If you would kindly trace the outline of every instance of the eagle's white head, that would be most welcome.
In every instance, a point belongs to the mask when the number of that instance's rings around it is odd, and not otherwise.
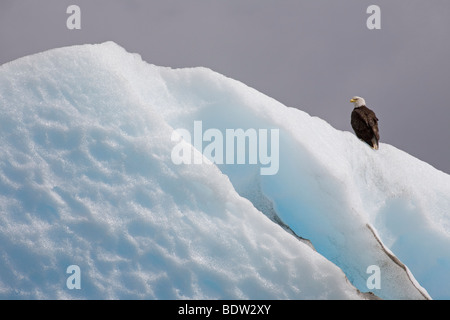
[[[358,107],[365,106],[366,104],[365,100],[361,97],[357,96],[355,96],[349,101],[355,104],[353,105],[356,107]]]

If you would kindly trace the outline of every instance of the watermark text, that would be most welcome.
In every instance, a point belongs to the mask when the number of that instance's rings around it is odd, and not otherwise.
[[[279,167],[279,129],[255,129],[251,128],[244,131],[243,129],[226,129],[225,134],[219,129],[211,128],[203,131],[203,125],[202,121],[194,121],[193,137],[188,129],[177,129],[172,133],[171,140],[177,143],[172,150],[171,154],[171,158],[174,164],[178,165],[183,164],[201,164],[204,162],[203,157],[194,156],[192,150],[192,146],[199,151],[210,161],[216,164],[240,164],[261,165],[260,170],[260,175],[274,175],[278,173]]]

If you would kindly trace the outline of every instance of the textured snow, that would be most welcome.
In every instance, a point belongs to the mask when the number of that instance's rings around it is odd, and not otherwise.
[[[390,145],[381,142],[379,151],[373,151],[351,133],[336,130],[323,120],[286,106],[243,84],[205,68],[173,69],[151,65],[112,42],[62,48],[19,59],[0,67],[0,298],[14,299],[71,298],[104,299],[130,298],[147,299],[209,298],[232,299],[351,299],[365,298],[358,291],[371,291],[381,298],[396,299],[450,298],[450,176]],[[170,139],[175,129],[186,129],[194,136],[194,121],[202,121],[203,129],[279,129],[279,169],[276,175],[260,175],[260,165],[214,164],[206,160],[201,164],[174,164],[170,154],[177,142]],[[81,271],[81,290],[68,290],[66,267],[77,264]],[[380,266],[381,289],[368,290],[366,281],[370,275],[366,271],[370,265]],[[293,234],[309,239],[316,250]],[[199,158],[202,150],[194,151]]]

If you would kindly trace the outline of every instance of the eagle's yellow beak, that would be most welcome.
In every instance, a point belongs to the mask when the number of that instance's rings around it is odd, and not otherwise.
[[[350,101],[352,103],[356,101],[356,100],[352,98]]]

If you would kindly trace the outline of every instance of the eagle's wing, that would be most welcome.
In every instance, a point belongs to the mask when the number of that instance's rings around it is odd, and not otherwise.
[[[366,116],[368,127],[369,125],[372,130],[378,141],[380,139],[378,125],[378,119],[373,111],[369,109],[367,109],[368,111]]]
[[[357,109],[354,111],[361,117],[359,118],[363,119],[367,126],[371,128],[373,132],[377,139],[378,140],[379,140],[378,119],[375,114],[372,110],[366,107],[365,108]]]

